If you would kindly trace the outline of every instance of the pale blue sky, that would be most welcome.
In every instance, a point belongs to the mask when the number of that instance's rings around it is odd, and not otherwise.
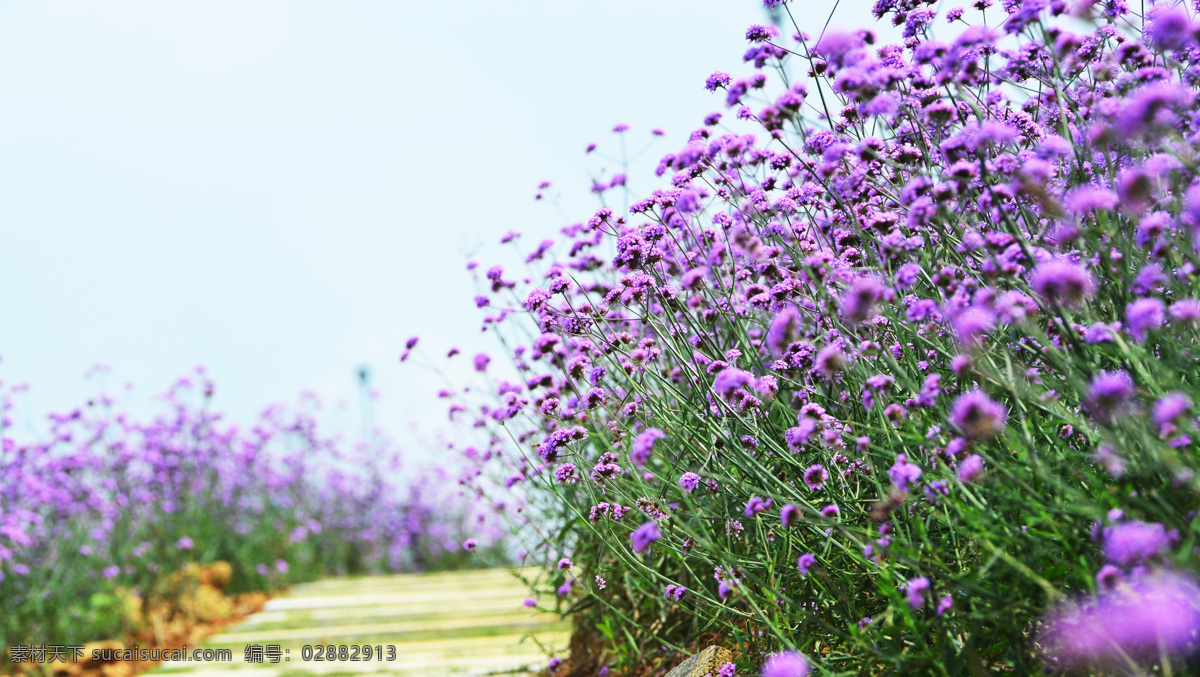
[[[632,181],[646,188],[656,158],[679,147],[708,111],[723,110],[721,96],[702,89],[706,75],[717,69],[743,74],[744,28],[767,18],[758,0],[608,0],[429,3],[401,2],[147,1],[134,2],[11,2],[0,5],[0,291],[0,379],[32,384],[19,425],[75,404],[95,390],[82,376],[94,361],[112,365],[111,389],[132,380],[137,399],[146,400],[196,364],[205,364],[217,382],[217,405],[242,421],[270,402],[295,400],[301,390],[316,390],[331,404],[347,397],[356,422],[354,371],[359,364],[371,364],[383,395],[376,415],[386,427],[400,431],[408,419],[442,419],[443,406],[431,402],[438,382],[396,362],[406,337],[419,333],[431,353],[482,347],[464,252],[485,244],[479,258],[490,263],[501,233],[522,230],[529,247],[564,224],[556,210],[532,200],[538,181],[552,179],[574,221],[591,215],[587,173],[605,164],[582,153],[590,140],[615,153],[614,123],[631,124],[631,147],[647,139],[652,126],[668,131]],[[818,33],[831,1],[797,4]],[[854,9],[860,24],[870,2]]]

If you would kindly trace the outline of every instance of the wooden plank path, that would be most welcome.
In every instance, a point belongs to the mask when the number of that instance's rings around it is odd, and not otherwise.
[[[522,606],[529,589],[508,568],[427,574],[413,574],[325,580],[296,586],[286,595],[270,600],[261,612],[207,640],[202,648],[231,649],[233,662],[166,662],[149,674],[159,677],[272,677],[402,675],[529,675],[546,666],[549,650],[564,655],[568,640],[568,625],[553,614]],[[302,647],[320,645],[382,645],[385,652],[395,645],[395,661],[304,661]],[[284,657],[279,663],[246,661],[247,646],[279,646]]]

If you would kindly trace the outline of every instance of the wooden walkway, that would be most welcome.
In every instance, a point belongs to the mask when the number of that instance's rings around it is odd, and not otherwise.
[[[568,640],[568,626],[555,615],[522,606],[529,590],[507,569],[326,580],[294,587],[287,595],[270,600],[262,611],[204,642],[203,648],[232,650],[232,662],[166,662],[150,674],[158,677],[271,677],[399,675],[528,675],[546,666],[551,651],[563,656]],[[305,661],[305,647],[359,645],[383,646],[384,660]],[[267,657],[261,663],[246,655],[262,646]],[[280,661],[273,664],[270,659],[271,647],[279,647]],[[396,647],[394,660],[386,660],[392,646]]]

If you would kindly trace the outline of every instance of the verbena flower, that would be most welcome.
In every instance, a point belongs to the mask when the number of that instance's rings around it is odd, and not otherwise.
[[[751,517],[756,515],[769,509],[773,503],[771,499],[763,499],[757,496],[752,496],[747,502],[744,511],[745,517]]]
[[[781,507],[780,514],[781,525],[784,527],[790,527],[799,522],[802,518],[802,514],[799,508],[792,504],[786,504]]]
[[[1077,306],[1094,291],[1094,281],[1091,275],[1079,265],[1063,259],[1053,259],[1037,265],[1030,278],[1030,286],[1046,302]]]
[[[1176,573],[1162,572],[1129,583],[1100,594],[1096,601],[1085,600],[1065,607],[1049,615],[1043,641],[1052,655],[1065,666],[1081,667],[1091,664],[1119,664],[1128,656],[1143,658],[1155,655],[1162,649],[1168,654],[1185,652],[1195,642],[1195,632],[1200,631],[1200,588],[1192,579]]]
[[[982,457],[976,454],[973,454],[962,460],[959,464],[957,470],[957,476],[959,480],[965,483],[970,483],[978,481],[982,476],[984,472],[984,463]]]
[[[1140,342],[1144,341],[1148,332],[1159,328],[1164,324],[1166,308],[1161,300],[1153,298],[1143,298],[1130,303],[1126,309],[1125,317],[1127,326],[1130,333],[1136,341]]]
[[[753,375],[743,370],[731,367],[724,369],[718,373],[713,385],[714,391],[724,398],[728,398],[735,391],[755,382]]]
[[[696,473],[690,472],[684,472],[679,479],[679,486],[685,491],[689,493],[693,492],[700,485],[700,477]]]
[[[1152,418],[1155,423],[1161,427],[1174,422],[1185,415],[1192,408],[1193,403],[1186,393],[1176,391],[1168,393],[1159,399],[1154,405]]]
[[[1135,387],[1132,380],[1126,372],[1122,370],[1100,372],[1090,382],[1086,402],[1088,410],[1095,417],[1103,421],[1111,421],[1120,413],[1124,406],[1133,396],[1135,392]]]
[[[708,77],[705,84],[705,88],[709,91],[714,91],[719,88],[727,86],[731,83],[731,78],[729,74],[721,71],[716,71]]]
[[[816,560],[815,555],[811,553],[805,553],[800,555],[797,561],[797,567],[802,577],[809,574],[811,567],[815,564]]]
[[[650,521],[645,523],[632,532],[630,538],[634,552],[638,554],[643,554],[648,551],[653,543],[663,537],[655,521]]]
[[[666,437],[663,431],[656,428],[651,428],[644,431],[637,436],[634,441],[633,447],[630,453],[630,460],[636,465],[640,467],[644,467],[650,458],[655,442]]]
[[[888,474],[893,484],[898,490],[903,491],[907,490],[910,484],[914,483],[922,474],[921,468],[916,465],[909,462],[905,454],[900,454],[896,456],[896,461],[888,471]]]
[[[1138,521],[1129,521],[1104,529],[1104,554],[1109,561],[1127,567],[1148,561],[1166,552],[1169,546],[1169,542],[1166,531],[1161,524],[1149,524]]]
[[[796,651],[786,651],[769,656],[763,664],[761,673],[763,677],[806,677],[809,673],[809,666],[805,657]]]
[[[909,605],[915,608],[921,607],[924,603],[928,592],[930,588],[930,582],[928,578],[924,577],[917,577],[909,581],[905,588],[906,595]]]
[[[996,435],[1005,428],[1007,413],[1002,405],[992,400],[981,390],[973,390],[958,397],[952,405],[949,421],[966,436],[975,439],[983,439]]]
[[[822,488],[828,478],[828,473],[822,465],[817,464],[810,467],[805,471],[803,478],[804,482],[810,490],[816,491]]]

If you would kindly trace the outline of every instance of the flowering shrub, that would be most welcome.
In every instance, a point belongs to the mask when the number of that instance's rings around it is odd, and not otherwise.
[[[116,411],[114,401],[103,395],[68,413],[52,415],[49,436],[32,442],[18,442],[10,417],[14,394],[24,387],[5,387],[0,396],[3,403],[0,508],[0,645],[55,643],[66,644],[122,637],[136,630],[131,619],[150,618],[149,610],[177,607],[184,591],[173,584],[193,562],[229,561],[231,591],[270,590],[323,575],[445,567],[468,563],[459,545],[468,531],[492,548],[497,535],[473,522],[473,503],[461,500],[441,470],[401,469],[402,455],[388,443],[377,443],[354,449],[319,432],[314,405],[292,412],[272,406],[247,430],[229,424],[208,408],[214,387],[202,373],[180,380],[163,396],[167,411],[143,423]]]
[[[1192,673],[1200,616],[1195,428],[1200,310],[1196,265],[1200,214],[1197,22],[1190,7],[1147,3],[1142,17],[1125,1],[983,0],[936,16],[931,0],[877,0],[873,14],[903,32],[900,44],[882,44],[871,29],[841,33],[798,22],[792,6],[768,0],[789,27],[755,26],[748,29],[750,77],[715,72],[704,84],[736,112],[726,128],[716,112],[657,168],[665,183],[622,213],[606,206],[527,257],[545,265],[527,287],[494,266],[476,305],[500,311],[483,324],[501,338],[523,382],[496,381],[493,399],[454,402],[491,435],[471,480],[483,491],[520,491],[541,561],[571,556],[576,573],[551,568],[540,585],[559,590],[562,605],[578,619],[571,674],[593,674],[602,665],[628,670],[707,637],[740,647],[738,667],[770,674],[974,674],[1099,667],[1132,672],[1155,663]]]

